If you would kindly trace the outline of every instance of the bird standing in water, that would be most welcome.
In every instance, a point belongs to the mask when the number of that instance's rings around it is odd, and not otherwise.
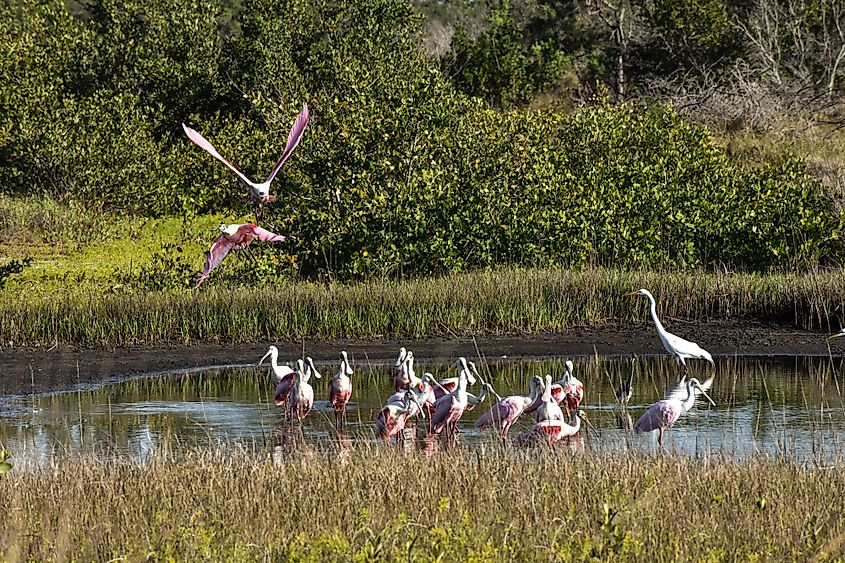
[[[698,395],[704,396],[714,407],[716,403],[711,399],[699,381],[695,377],[684,382],[686,390],[686,396],[682,400],[675,392],[670,393],[668,398],[662,399],[651,406],[648,411],[639,418],[634,427],[636,434],[659,430],[658,444],[662,449],[664,432],[676,422],[680,416],[692,407]]]
[[[352,392],[352,383],[349,376],[353,375],[353,371],[349,363],[346,351],[342,351],[339,371],[332,378],[329,382],[329,400],[335,412],[336,424],[337,427],[346,425],[346,406],[350,399]]]

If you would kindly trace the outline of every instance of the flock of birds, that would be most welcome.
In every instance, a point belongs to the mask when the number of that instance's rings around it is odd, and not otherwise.
[[[574,376],[574,362],[566,361],[563,375],[557,382],[549,373],[543,378],[535,374],[531,379],[527,395],[500,396],[471,361],[461,356],[456,362],[454,376],[438,380],[430,373],[417,376],[413,351],[401,347],[394,366],[393,391],[375,417],[374,434],[381,440],[399,439],[411,420],[428,419],[427,429],[430,435],[444,434],[452,440],[458,432],[458,423],[464,414],[493,397],[496,402],[474,423],[478,430],[493,428],[504,440],[513,425],[523,416],[531,416],[534,424],[515,440],[519,444],[540,441],[554,443],[578,434],[583,424],[590,425],[585,412],[579,408],[584,398],[584,384]],[[702,397],[716,406],[707,393],[715,380],[712,376],[703,383],[688,374],[687,359],[703,359],[715,366],[711,355],[698,345],[667,332],[657,316],[655,299],[647,289],[626,294],[644,296],[650,301],[650,314],[665,350],[674,357],[683,370],[677,382],[636,421],[632,428],[637,434],[659,430],[658,443],[662,447],[665,432]],[[309,380],[321,377],[310,357],[296,361],[293,367],[278,362],[279,352],[275,346],[271,346],[258,365],[269,358],[276,406],[284,406],[286,419],[302,421],[313,408],[314,392]],[[335,422],[339,429],[346,425],[346,408],[352,395],[352,369],[347,353],[342,351],[338,372],[328,381],[328,397],[335,414]],[[633,392],[633,368],[631,374],[615,391],[616,399],[625,407]],[[477,396],[467,389],[477,383],[481,386]],[[832,337],[845,335],[844,331]]]
[[[518,442],[541,437],[553,442],[578,434],[582,422],[589,424],[585,414],[579,407],[584,393],[583,385],[573,374],[573,363],[568,361],[562,378],[554,383],[551,375],[532,377],[527,395],[500,397],[490,383],[485,381],[472,363],[461,357],[456,362],[456,376],[438,381],[429,373],[417,378],[412,351],[402,348],[395,364],[394,391],[376,417],[375,434],[385,441],[402,432],[409,419],[429,418],[429,433],[454,435],[463,413],[474,408],[492,395],[498,401],[474,425],[480,429],[495,427],[504,438],[519,416],[534,414],[532,429],[519,437]],[[224,157],[198,132],[183,123],[183,128],[189,139],[227,167],[252,190],[248,199],[256,206],[256,223],[220,225],[221,232],[210,248],[204,266],[195,283],[198,287],[234,248],[245,248],[256,238],[265,242],[283,242],[287,238],[258,226],[261,206],[277,199],[270,192],[270,185],[301,139],[309,120],[309,107],[305,103],[289,133],[284,151],[264,182],[254,182]],[[704,359],[715,368],[712,356],[698,345],[667,332],[657,316],[655,299],[647,289],[626,294],[644,296],[649,300],[651,317],[664,348],[684,369],[677,383],[635,423],[636,434],[658,430],[661,448],[665,431],[693,406],[697,398],[703,397],[716,406],[706,391],[713,385],[713,376],[702,383],[697,378],[688,378],[686,359]],[[277,405],[285,406],[287,417],[302,421],[312,409],[315,394],[308,380],[321,377],[310,358],[297,361],[294,367],[278,364],[278,349],[273,345],[259,363],[271,357],[271,377],[276,387],[274,398]],[[342,352],[339,371],[331,379],[328,386],[329,400],[336,413],[336,425],[346,424],[346,407],[352,394],[351,367],[346,352]],[[632,394],[632,376],[616,392],[617,400],[624,405]],[[477,396],[468,392],[467,387],[479,381],[482,389]],[[844,328],[827,339],[845,336]],[[574,420],[567,421],[561,403]]]

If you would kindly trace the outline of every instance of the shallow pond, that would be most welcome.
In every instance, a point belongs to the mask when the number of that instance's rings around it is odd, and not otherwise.
[[[334,428],[334,414],[327,402],[326,381],[338,364],[316,364],[324,379],[311,381],[315,391],[315,407],[302,426],[291,427],[284,421],[282,409],[274,405],[268,367],[218,367],[137,378],[113,384],[47,395],[0,397],[0,443],[13,452],[18,462],[39,462],[64,453],[88,453],[144,459],[153,452],[175,454],[198,447],[241,447],[295,455],[297,451],[374,441],[372,420],[392,391],[392,365],[376,365],[354,358],[353,397],[349,407],[347,431],[339,435]],[[845,407],[839,382],[840,366],[825,358],[790,357],[786,358],[718,358],[711,395],[717,405],[714,409],[701,401],[667,433],[665,449],[688,455],[720,455],[739,457],[760,453],[806,462],[840,459],[845,451],[840,431],[845,423]],[[630,424],[615,402],[612,390],[634,367],[634,391],[626,413],[634,422],[676,379],[680,369],[669,358],[575,358],[575,375],[585,383],[583,406],[595,430],[564,444],[565,450],[618,450],[655,451],[657,432],[638,436],[624,428]],[[551,373],[556,381],[563,375],[564,359],[517,362],[499,359],[484,364],[499,395],[526,394],[531,375]],[[490,432],[477,432],[471,424],[491,406],[487,402],[464,414],[456,447],[476,448],[496,444]],[[454,375],[452,365],[432,365],[417,361],[417,374],[427,370],[439,378]],[[691,374],[703,380],[714,372],[708,364],[692,361]],[[527,417],[512,428],[512,438],[531,427]],[[439,442],[418,440],[427,451],[444,447]]]

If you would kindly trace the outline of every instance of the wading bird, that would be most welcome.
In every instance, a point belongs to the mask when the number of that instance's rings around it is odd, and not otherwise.
[[[533,404],[538,395],[540,380],[539,376],[534,375],[531,379],[529,396],[509,396],[501,399],[485,414],[478,419],[475,424],[476,428],[482,430],[495,425],[499,430],[502,437],[506,438],[511,427],[525,410],[529,406]]]
[[[471,402],[474,405],[484,401],[489,390],[489,385],[484,385],[481,392],[477,397],[468,393],[466,389],[469,376],[469,370],[464,357],[458,359],[459,373],[457,387],[447,394],[442,388],[444,395],[435,401],[435,411],[431,421],[431,428],[434,433],[440,433],[445,427],[450,437],[456,433],[457,423]]]
[[[197,277],[195,285],[199,286],[209,275],[212,270],[218,265],[233,248],[246,248],[256,237],[265,242],[282,242],[286,240],[284,236],[275,234],[252,223],[221,225],[217,229],[223,232],[214,242],[209,251],[202,271]]]
[[[564,419],[562,411],[557,403],[552,397],[552,377],[548,373],[545,378],[545,384],[543,388],[543,392],[540,404],[536,409],[535,418],[536,423],[553,420],[558,420],[562,421]]]
[[[303,109],[296,119],[288,136],[285,148],[281,156],[265,181],[261,183],[257,183],[250,180],[235,166],[220,155],[213,145],[199,133],[183,123],[183,128],[190,140],[221,162],[237,175],[245,184],[251,188],[251,198],[255,204],[264,204],[274,201],[276,197],[269,194],[270,184],[293,151],[299,143],[309,119],[308,104],[304,104]]]
[[[259,367],[269,355],[271,362],[271,379],[275,386],[274,399],[275,405],[283,405],[288,399],[288,394],[294,379],[295,370],[287,365],[278,365],[278,350],[275,346],[271,345],[266,353],[258,363]]]
[[[353,375],[353,371],[349,363],[346,351],[342,351],[339,371],[335,374],[329,382],[329,400],[335,412],[336,426],[346,426],[346,406],[350,399],[352,392],[352,383],[349,376]]]
[[[517,439],[517,443],[524,444],[540,438],[544,439],[549,443],[554,443],[576,435],[580,430],[582,420],[589,425],[586,414],[583,410],[576,411],[574,426],[570,425],[562,420],[548,420],[535,423],[532,428]]]
[[[409,381],[407,376],[405,364],[408,354],[408,352],[405,347],[400,347],[399,354],[394,365],[394,391],[398,392],[407,389]]]
[[[414,393],[410,391],[405,391],[402,395],[402,401],[398,403],[392,402],[388,402],[379,412],[376,417],[375,424],[375,434],[378,439],[385,441],[401,432],[405,427],[407,420],[413,416],[422,415],[424,416],[422,408],[418,402]]]
[[[838,333],[832,334],[826,337],[826,340],[830,341],[836,338],[845,336],[845,327],[843,327]]]
[[[629,296],[642,295],[647,297],[650,303],[650,313],[663,346],[668,353],[674,356],[677,362],[683,366],[687,371],[686,359],[703,359],[708,361],[715,369],[715,364],[710,353],[703,349],[695,343],[683,339],[666,331],[657,316],[655,299],[647,289],[642,289],[624,295]]]
[[[308,382],[311,374],[303,361],[299,359],[296,364],[294,382],[290,389],[289,394],[288,407],[292,417],[300,421],[306,417],[313,407],[314,395],[312,386]],[[319,378],[321,376],[316,371],[312,374]]]
[[[552,385],[552,395],[557,404],[563,403],[568,411],[577,411],[583,399],[584,391],[584,386],[582,382],[574,376],[574,363],[570,360],[565,361],[565,370],[564,377],[560,380]]]
[[[658,444],[662,449],[664,432],[676,422],[681,415],[692,407],[698,394],[705,397],[714,407],[715,404],[701,384],[696,378],[691,378],[685,382],[686,394],[684,399],[679,398],[673,391],[668,398],[662,399],[651,406],[648,411],[639,418],[634,427],[636,434],[659,430]]]

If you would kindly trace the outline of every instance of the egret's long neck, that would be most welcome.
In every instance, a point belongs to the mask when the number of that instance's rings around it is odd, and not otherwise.
[[[542,400],[547,403],[551,401],[551,378],[546,378],[545,386],[543,391]]]
[[[656,303],[654,298],[650,295],[646,295],[650,302],[650,313],[653,321],[659,334],[662,336],[666,334],[665,328],[663,326],[657,315],[656,310]]]

